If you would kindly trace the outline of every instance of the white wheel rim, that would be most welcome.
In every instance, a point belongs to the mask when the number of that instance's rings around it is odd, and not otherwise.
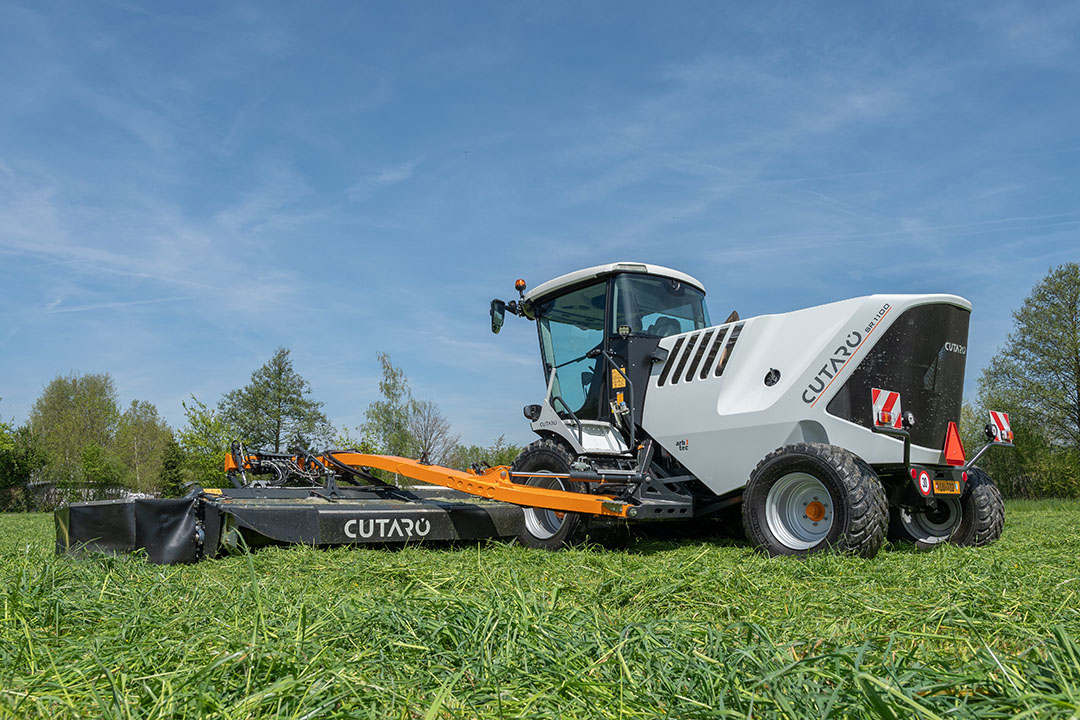
[[[773,484],[766,497],[766,519],[769,529],[779,543],[792,550],[806,550],[815,546],[827,537],[834,524],[834,505],[832,497],[822,482],[806,472],[794,472],[783,476]]]
[[[559,533],[566,521],[566,513],[546,509],[523,507],[524,520],[527,531],[534,537],[541,540],[546,540],[550,539]],[[567,490],[561,478],[530,478],[529,485],[561,490]]]
[[[947,541],[952,535],[961,520],[962,510],[958,499],[950,497],[937,498],[937,509],[926,512],[913,512],[903,508],[900,513],[900,518],[909,536],[918,541],[929,544],[937,544]]]

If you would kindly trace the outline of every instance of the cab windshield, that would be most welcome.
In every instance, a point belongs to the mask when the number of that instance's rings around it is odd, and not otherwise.
[[[679,281],[668,278],[638,274],[619,274],[610,280],[600,281],[572,291],[537,306],[536,311],[542,355],[551,389],[551,398],[554,409],[562,415],[568,410],[582,420],[601,420],[604,397],[605,362],[602,357],[586,358],[588,352],[604,348],[606,326],[610,336],[663,337],[708,327],[709,319],[702,292]],[[612,283],[613,317],[607,318],[608,283]]]
[[[554,374],[554,379],[549,378],[554,409],[561,413],[568,409],[580,419],[599,419],[602,390],[602,373],[595,372],[599,358],[585,358],[587,352],[603,346],[607,282],[599,282],[561,296],[539,306],[536,315],[539,327],[542,357],[548,372]],[[553,400],[560,396],[565,406]]]
[[[707,327],[710,323],[702,292],[675,279],[643,275],[624,274],[615,276],[613,302],[616,311],[611,330],[612,334],[626,334],[626,330],[620,333],[620,328],[628,328],[628,334],[641,336],[664,337]]]

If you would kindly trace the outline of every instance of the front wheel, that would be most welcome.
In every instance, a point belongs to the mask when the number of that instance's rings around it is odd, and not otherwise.
[[[556,477],[546,477],[547,474],[567,475],[571,470],[573,455],[561,444],[550,439],[537,440],[525,448],[513,462],[512,471],[537,474],[524,480],[523,484],[567,491],[580,491],[579,483]],[[573,543],[584,529],[580,514],[539,508],[523,507],[523,523],[517,539],[522,545],[540,549],[555,550]]]
[[[754,470],[744,491],[743,520],[748,539],[771,555],[805,555],[829,549],[869,558],[876,556],[884,540],[887,520],[887,499],[879,478],[867,464],[851,452],[835,446],[818,443],[798,443],[781,448],[766,456]]]

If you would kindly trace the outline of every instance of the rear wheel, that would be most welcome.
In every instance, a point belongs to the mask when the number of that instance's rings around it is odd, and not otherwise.
[[[566,475],[571,471],[573,456],[565,446],[548,438],[534,442],[525,448],[512,464],[512,471],[537,473],[536,476],[521,480],[522,484],[568,491],[580,491],[580,484],[557,477],[544,477],[545,473]],[[583,530],[582,516],[575,513],[525,507],[523,511],[524,519],[522,529],[518,536],[518,542],[529,547],[552,550],[558,549],[574,542]]]
[[[744,492],[743,521],[748,538],[760,548],[772,555],[805,555],[829,549],[870,558],[876,555],[885,537],[887,514],[886,495],[878,477],[866,463],[850,452],[835,446],[817,443],[799,443],[778,449],[762,460],[752,474]]]
[[[891,507],[890,513],[889,538],[896,540],[906,540],[912,542],[920,549],[930,549],[950,540],[960,526],[963,514],[961,501],[954,497],[938,497],[934,507],[915,511],[898,506]]]
[[[974,468],[968,471],[968,480],[960,502],[962,509],[962,516],[959,525],[950,540],[954,544],[964,546],[984,546],[995,542],[1002,534],[1004,523],[1004,505],[1001,493],[989,476],[979,468]]]

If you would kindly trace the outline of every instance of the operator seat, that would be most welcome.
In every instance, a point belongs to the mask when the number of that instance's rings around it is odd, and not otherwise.
[[[682,329],[680,323],[674,317],[658,317],[645,333],[653,336],[666,337],[681,333]]]

